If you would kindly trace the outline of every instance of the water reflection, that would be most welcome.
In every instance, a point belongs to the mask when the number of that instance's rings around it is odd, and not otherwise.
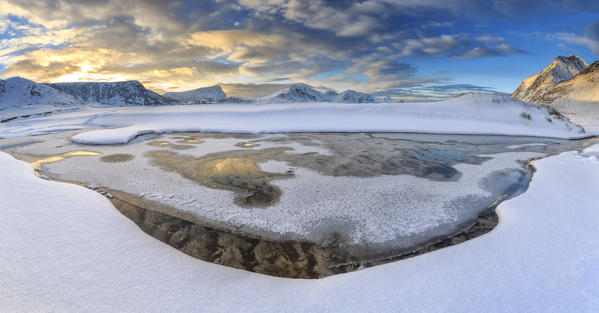
[[[63,160],[67,158],[78,156],[99,156],[103,154],[99,152],[80,150],[75,150],[77,151],[72,151],[61,154],[48,157],[31,162],[32,166],[37,169],[41,168],[42,164],[58,162]]]
[[[225,153],[202,157],[195,157],[168,151],[148,151],[147,155],[152,159],[152,163],[168,171],[176,172],[207,187],[233,191],[237,194],[235,201],[239,204],[245,206],[264,206],[271,205],[279,200],[281,193],[279,189],[270,182],[274,180],[292,176],[292,174],[271,173],[262,170],[258,164],[273,155],[276,151],[263,151],[251,153],[245,153],[232,156]]]

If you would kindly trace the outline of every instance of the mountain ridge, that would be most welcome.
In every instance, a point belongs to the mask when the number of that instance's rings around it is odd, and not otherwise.
[[[184,104],[196,104],[217,103],[226,101],[227,97],[221,86],[217,85],[205,87],[179,92],[168,92],[163,94],[163,96],[176,100]]]
[[[566,81],[564,81],[549,89],[539,98],[539,102],[549,104],[559,101],[564,102],[569,101],[595,102],[599,102],[599,61],[598,60],[574,77]]]
[[[330,90],[323,92],[317,90],[311,86],[303,83],[298,83],[287,87],[271,95],[256,99],[257,102],[272,103],[301,102],[325,102],[348,103],[373,103],[377,101],[372,95],[352,90],[346,90],[340,93]]]
[[[133,80],[128,81],[108,82],[80,82],[58,83],[47,83],[44,84],[62,92],[70,95],[85,103],[93,103],[119,106],[138,105],[151,105],[149,106],[175,104],[176,100],[164,97],[146,88],[139,81]]]
[[[42,115],[46,115],[54,112],[66,110],[71,110],[82,105],[80,101],[70,95],[65,94],[44,84],[37,83],[27,79],[19,77],[14,77],[4,80],[0,79],[0,122],[4,123],[17,118]]]
[[[540,72],[524,80],[518,88],[512,93],[512,97],[516,99],[528,102],[538,102],[542,97],[546,90],[555,86],[563,82],[571,79],[586,69],[589,65],[581,58],[572,54],[568,57],[560,56],[556,57],[552,63]]]

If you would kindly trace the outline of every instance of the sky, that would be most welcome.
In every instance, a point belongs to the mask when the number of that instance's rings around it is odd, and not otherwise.
[[[560,55],[576,54],[591,64],[599,57],[599,0],[501,0],[367,0],[363,1],[287,0],[219,0],[185,1],[136,0],[120,1],[98,0],[61,1],[53,0],[0,0],[0,78],[19,76],[39,82],[100,81],[138,80],[156,92],[182,91],[218,84],[231,96],[257,97],[267,95],[294,83],[306,83],[318,88],[340,91],[349,89],[371,93],[376,96],[413,101],[445,98],[467,92],[513,92],[524,79],[540,71]]]

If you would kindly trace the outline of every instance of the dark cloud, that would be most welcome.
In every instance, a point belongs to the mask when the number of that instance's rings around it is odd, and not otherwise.
[[[49,80],[80,70],[79,67],[68,63],[58,62],[53,62],[43,65],[38,63],[33,60],[21,60],[9,65],[4,69],[3,73],[9,76],[19,76],[25,74],[24,76],[33,77],[38,77],[43,74]]]
[[[588,47],[595,55],[599,57],[599,20],[586,27],[582,35],[580,35],[573,33],[557,33],[556,38],[568,43],[572,43]]]
[[[599,42],[599,19],[598,21],[592,24],[587,27],[586,32],[587,33],[589,38],[597,42]]]

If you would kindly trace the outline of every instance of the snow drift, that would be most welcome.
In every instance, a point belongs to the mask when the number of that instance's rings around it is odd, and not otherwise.
[[[583,129],[560,116],[551,115],[548,108],[538,105],[529,104],[498,95],[467,95],[441,102],[423,103],[393,103],[359,104],[308,103],[291,105],[233,105],[176,107],[128,110],[124,108],[116,113],[95,116],[88,126],[117,127],[112,129],[105,129],[80,133],[71,139],[75,142],[85,144],[115,144],[124,143],[141,134],[153,133],[193,131],[243,133],[302,132],[412,132],[458,134],[482,134],[536,136],[563,138],[576,138],[585,136]]]

